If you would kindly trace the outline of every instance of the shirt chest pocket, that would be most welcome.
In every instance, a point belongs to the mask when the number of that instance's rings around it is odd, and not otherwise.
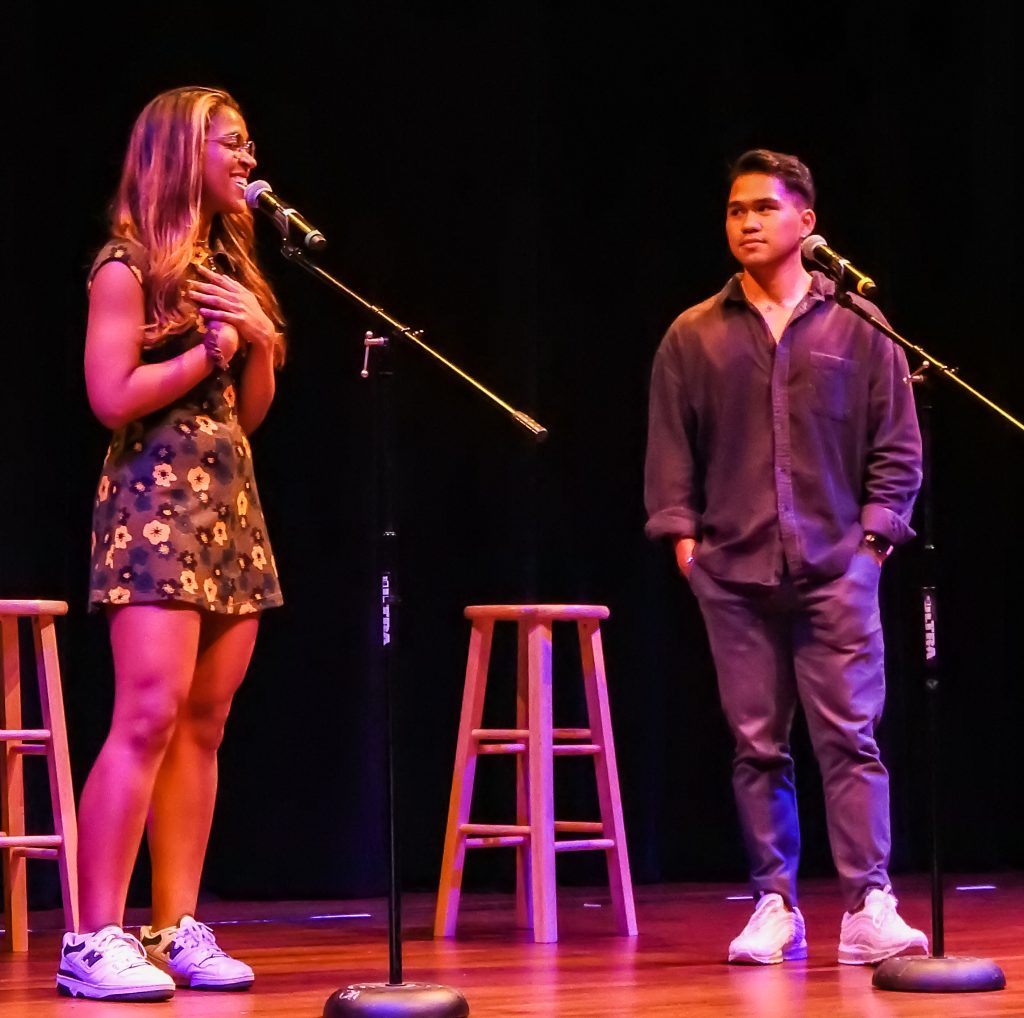
[[[857,362],[829,354],[811,351],[810,356],[811,396],[811,405],[814,412],[841,421],[849,419],[853,411],[857,374]]]

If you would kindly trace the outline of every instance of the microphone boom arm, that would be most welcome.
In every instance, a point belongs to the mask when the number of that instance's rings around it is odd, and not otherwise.
[[[399,321],[339,281],[310,259],[295,245],[285,239],[282,245],[282,253],[284,257],[297,263],[307,271],[334,289],[343,293],[368,310],[376,314],[396,330],[396,334],[401,336],[441,363],[506,412],[513,420],[532,434],[537,442],[543,442],[548,436],[547,429],[524,412],[513,407],[422,340],[422,330],[415,330]]]
[[[984,404],[997,413],[1019,430],[1024,432],[1024,424],[973,387],[960,377],[956,368],[949,367],[920,346],[901,335],[877,318],[864,308],[853,301],[849,294],[841,284],[837,284],[836,297],[841,304],[872,325],[891,339],[919,356],[943,375],[960,386]]]

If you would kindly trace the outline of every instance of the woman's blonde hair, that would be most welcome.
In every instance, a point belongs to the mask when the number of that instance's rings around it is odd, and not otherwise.
[[[163,92],[146,105],[133,125],[120,183],[111,208],[112,234],[135,241],[145,249],[149,260],[146,287],[146,343],[152,344],[195,324],[195,305],[182,294],[199,237],[205,147],[212,116],[224,106],[240,113],[238,104],[226,91],[196,86],[188,86]],[[254,258],[254,229],[251,211],[220,214],[209,239],[219,241],[233,262],[240,282],[253,292],[270,318],[281,324],[280,306]],[[274,359],[283,362],[284,338],[280,333]]]

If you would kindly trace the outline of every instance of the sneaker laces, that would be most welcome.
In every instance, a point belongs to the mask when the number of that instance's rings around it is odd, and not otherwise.
[[[185,947],[200,948],[206,948],[206,957],[221,956],[227,956],[225,951],[220,947],[211,928],[198,920],[194,920],[187,925],[179,927],[172,939],[174,943],[183,943]]]
[[[100,953],[121,971],[147,962],[147,958],[144,948],[136,938],[119,927],[109,926],[95,935],[92,948]]]

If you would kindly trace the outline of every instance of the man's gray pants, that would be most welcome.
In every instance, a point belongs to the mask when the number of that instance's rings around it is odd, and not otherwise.
[[[734,792],[749,857],[755,894],[777,892],[795,906],[800,837],[790,733],[797,701],[802,705],[823,782],[829,837],[847,911],[858,909],[868,888],[889,885],[890,826],[888,773],[882,763],[874,734],[885,701],[884,648],[878,601],[879,565],[870,551],[856,552],[845,574],[824,584],[802,585],[785,578],[778,587],[739,586],[715,580],[694,563],[689,580],[703,614],[716,667],[721,702],[736,743],[733,771]]]

